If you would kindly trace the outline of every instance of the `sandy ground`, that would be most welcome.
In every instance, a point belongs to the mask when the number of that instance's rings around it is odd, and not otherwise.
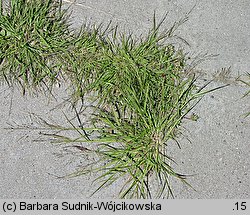
[[[205,96],[193,111],[200,116],[197,122],[185,122],[185,134],[191,140],[191,144],[185,138],[181,140],[182,150],[175,145],[170,147],[170,151],[179,165],[175,167],[179,172],[192,175],[187,181],[197,190],[195,191],[178,182],[172,181],[176,198],[250,198],[250,118],[245,118],[241,115],[250,110],[249,98],[241,98],[248,88],[233,80],[239,75],[244,75],[250,69],[250,30],[250,3],[246,0],[233,1],[229,0],[216,1],[212,0],[189,1],[179,0],[172,1],[168,0],[125,0],[119,1],[111,0],[107,1],[101,0],[87,1],[79,0],[74,1],[66,0],[65,5],[71,5],[73,28],[79,28],[84,21],[108,23],[110,19],[115,23],[119,23],[122,28],[133,31],[137,34],[145,33],[151,27],[154,10],[159,18],[169,10],[167,22],[164,26],[168,27],[187,13],[196,5],[189,16],[189,21],[179,28],[178,34],[187,40],[190,46],[183,45],[194,56],[206,53],[219,55],[199,65],[202,80],[211,78],[216,71],[225,68],[231,67],[231,78],[218,77],[209,87],[220,86],[229,83],[229,86]],[[66,122],[62,112],[72,115],[72,111],[68,105],[60,105],[65,99],[67,95],[62,87],[56,91],[57,100],[42,95],[34,96],[22,96],[18,89],[11,89],[3,85],[0,89],[0,198],[88,198],[97,185],[91,183],[96,175],[88,175],[70,179],[58,179],[57,176],[62,176],[72,172],[91,158],[80,156],[78,152],[64,146],[51,144],[47,137],[42,137],[39,129],[9,129],[18,125],[37,126],[34,114],[53,122],[65,124]],[[94,195],[93,198],[115,198],[120,187],[119,183]]]

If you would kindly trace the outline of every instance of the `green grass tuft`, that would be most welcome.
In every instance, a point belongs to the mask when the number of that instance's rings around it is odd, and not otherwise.
[[[31,87],[36,88],[42,85],[50,87],[61,77],[65,76],[73,92],[72,100],[74,104],[81,99],[83,103],[85,97],[89,96],[97,102],[89,116],[92,120],[91,126],[85,128],[81,120],[82,113],[76,113],[79,125],[75,125],[69,120],[70,128],[44,123],[51,128],[59,130],[53,136],[57,142],[72,143],[79,143],[96,146],[91,148],[82,145],[77,148],[99,155],[100,160],[90,165],[83,171],[73,173],[72,176],[93,172],[98,172],[102,175],[96,179],[100,184],[96,191],[108,186],[122,178],[126,180],[120,192],[120,198],[156,198],[174,196],[170,182],[171,177],[176,178],[187,184],[185,175],[177,173],[172,166],[174,159],[169,156],[168,149],[171,139],[179,145],[178,138],[181,134],[180,129],[184,119],[187,115],[207,91],[197,87],[195,75],[191,76],[186,70],[187,66],[187,57],[181,49],[177,49],[173,44],[167,42],[173,35],[178,26],[187,20],[187,17],[176,23],[167,31],[160,30],[166,16],[157,24],[154,16],[152,28],[144,38],[137,38],[133,35],[118,34],[118,28],[108,25],[104,30],[102,26],[93,27],[84,26],[78,34],[73,35],[68,28],[66,11],[61,9],[61,1],[40,0],[11,0],[9,10],[3,10],[1,3],[0,24],[0,76],[11,85],[15,82],[20,83],[24,90]],[[74,139],[59,133],[74,130],[77,135]],[[157,180],[153,185],[152,180]],[[193,120],[198,118],[194,115]]]
[[[69,38],[71,34],[68,28],[66,11],[61,9],[61,1],[45,0],[44,1],[38,0],[28,1],[30,0],[11,0],[7,9],[2,9],[2,0],[1,1],[0,26],[0,69],[1,73],[0,76],[10,85],[16,82],[20,84],[24,90],[31,87],[35,88],[43,84],[50,87],[61,75],[61,69],[63,65],[63,56],[67,50],[70,42]]]
[[[89,32],[83,31],[77,38],[76,53],[80,61],[72,72],[73,82],[77,84],[75,98],[91,94],[95,96],[97,103],[93,119],[94,128],[83,128],[80,122],[80,128],[70,123],[72,127],[77,133],[77,137],[73,139],[62,135],[54,136],[57,142],[98,143],[98,148],[92,151],[100,156],[100,161],[91,165],[89,169],[73,174],[78,175],[92,171],[100,172],[101,176],[95,180],[101,184],[97,191],[113,183],[121,178],[128,178],[120,192],[120,198],[157,198],[174,195],[171,188],[170,177],[176,178],[187,184],[185,175],[175,172],[172,166],[174,160],[169,157],[167,148],[170,140],[174,140],[179,145],[177,140],[180,134],[180,128],[184,118],[206,92],[195,85],[196,77],[188,75],[185,71],[187,58],[183,51],[175,48],[172,44],[164,43],[170,35],[168,30],[165,34],[160,32],[160,24],[156,25],[154,19],[154,25],[146,37],[137,39],[132,35],[121,34],[117,36],[117,28],[111,29],[108,37],[99,29],[93,29]],[[151,182],[154,177],[157,182],[152,188]],[[81,117],[80,113],[77,118]]]

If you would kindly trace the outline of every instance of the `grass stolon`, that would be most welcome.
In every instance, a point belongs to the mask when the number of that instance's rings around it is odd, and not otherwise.
[[[90,94],[96,102],[92,116],[92,127],[84,127],[80,120],[81,114],[77,113],[80,125],[76,126],[70,121],[71,128],[60,126],[56,134],[52,135],[57,142],[72,143],[76,142],[92,144],[93,146],[83,148],[98,155],[100,160],[90,165],[82,171],[76,172],[70,176],[84,174],[92,171],[102,173],[96,180],[101,184],[97,190],[110,185],[121,178],[127,179],[120,192],[120,198],[158,198],[173,195],[170,182],[171,177],[176,178],[187,184],[185,175],[176,173],[172,167],[174,160],[168,156],[167,149],[170,140],[174,140],[179,145],[177,138],[181,135],[180,128],[185,117],[207,91],[197,87],[195,76],[191,76],[185,71],[187,58],[182,50],[178,50],[171,44],[167,44],[167,39],[173,35],[173,31],[177,26],[173,26],[169,31],[161,32],[160,28],[166,17],[157,25],[154,16],[154,25],[145,38],[135,39],[134,35],[117,34],[117,28],[107,27],[104,31],[100,26],[96,28],[83,27],[81,31],[73,36],[68,29],[65,11],[61,11],[61,1],[11,1],[10,11],[5,13],[1,10],[0,21],[1,75],[9,84],[16,80],[24,87],[36,87],[42,84],[50,86],[61,76],[65,76],[70,81],[73,92],[72,100],[74,103],[81,99],[84,103],[84,98]],[[75,139],[60,135],[60,131],[71,130],[78,132]],[[152,186],[153,178],[157,183]]]

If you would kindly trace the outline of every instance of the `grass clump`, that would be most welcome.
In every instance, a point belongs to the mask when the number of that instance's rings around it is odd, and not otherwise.
[[[185,175],[175,172],[171,165],[175,162],[168,154],[168,145],[172,139],[180,146],[177,139],[181,133],[180,128],[184,118],[196,104],[205,92],[195,84],[196,79],[185,72],[187,58],[183,51],[175,48],[172,44],[164,43],[170,35],[166,33],[161,33],[159,29],[162,22],[157,26],[154,20],[154,25],[145,38],[134,39],[133,35],[127,36],[123,34],[117,36],[116,28],[111,37],[95,37],[95,53],[99,53],[97,59],[93,58],[89,61],[85,58],[83,69],[79,68],[78,72],[83,74],[80,82],[76,81],[81,89],[82,96],[90,94],[95,96],[98,103],[95,107],[93,119],[93,128],[85,127],[80,122],[80,127],[72,126],[78,135],[75,139],[59,135],[53,136],[60,142],[97,143],[97,149],[87,149],[101,156],[99,162],[94,163],[83,170],[71,175],[79,175],[92,171],[102,173],[96,180],[100,183],[98,190],[110,185],[121,178],[125,177],[126,181],[120,192],[120,198],[157,198],[174,195],[172,191],[170,181],[171,177],[176,178],[187,184]],[[152,179],[156,179],[156,183],[152,186]],[[82,116],[77,114],[78,119]]]
[[[1,0],[0,5],[0,65],[1,77],[5,79],[10,86],[15,82],[20,83],[24,90],[31,87],[35,87],[43,85],[50,86],[61,76],[61,70],[63,63],[63,56],[67,51],[69,44],[70,32],[68,28],[66,11],[61,8],[62,4],[62,1],[44,0],[9,0],[9,7],[3,9],[3,1]]]
[[[103,65],[103,51],[105,48],[105,41],[104,36],[111,30],[108,25],[105,30],[102,30],[102,25],[97,26],[99,27],[92,26],[85,24],[78,33],[77,32],[72,40],[71,51],[67,57],[67,74],[71,83],[71,88],[72,96],[71,98],[74,104],[81,100],[83,101],[83,97],[87,94],[86,93],[91,91],[89,88],[90,83],[92,83],[95,78],[95,73],[99,74],[100,69],[101,70],[100,66]]]
[[[66,12],[61,9],[61,1],[43,0],[45,1],[11,0],[9,9],[3,12],[1,0],[0,27],[0,64],[1,76],[10,84],[16,81],[22,85],[24,90],[28,87],[37,87],[41,85],[50,86],[64,74],[69,81],[73,91],[73,103],[90,95],[97,103],[93,108],[94,112],[90,117],[92,121],[92,125],[85,128],[80,119],[82,114],[76,113],[80,126],[76,126],[69,120],[71,128],[57,126],[60,131],[73,130],[77,132],[77,137],[73,138],[57,133],[52,136],[59,142],[79,142],[87,146],[76,146],[84,151],[93,152],[99,156],[99,160],[87,166],[83,171],[77,172],[71,175],[78,175],[90,172],[99,172],[101,176],[96,179],[100,184],[97,191],[113,183],[122,178],[126,180],[120,192],[120,198],[158,198],[168,196],[174,197],[170,182],[172,176],[187,184],[185,175],[177,173],[172,166],[175,160],[168,155],[168,147],[172,139],[179,145],[178,140],[182,123],[186,116],[206,92],[196,86],[196,78],[186,73],[187,57],[183,51],[167,41],[180,22],[175,25],[167,31],[160,31],[160,28],[166,17],[157,25],[154,16],[154,24],[147,36],[137,39],[133,35],[117,34],[117,28],[112,28],[108,25],[105,30],[101,30],[101,26],[94,28],[83,27],[79,34],[73,35],[68,29]],[[47,124],[55,130],[56,126]]]

